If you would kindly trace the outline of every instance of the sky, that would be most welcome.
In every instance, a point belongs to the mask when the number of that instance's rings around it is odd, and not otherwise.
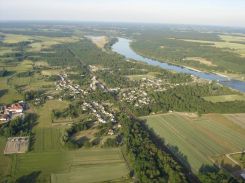
[[[245,0],[0,0],[0,21],[13,20],[45,20],[88,21],[119,22],[135,22],[158,23],[183,24],[214,25],[234,26],[239,27],[245,27]]]

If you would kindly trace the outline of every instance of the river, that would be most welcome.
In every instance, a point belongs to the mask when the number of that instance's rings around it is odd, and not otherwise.
[[[132,59],[138,61],[144,62],[151,65],[160,67],[169,70],[184,73],[191,74],[198,77],[209,80],[215,80],[219,82],[221,84],[240,91],[245,93],[245,82],[237,80],[230,79],[226,77],[212,73],[208,73],[200,71],[193,70],[188,68],[174,65],[158,61],[158,60],[147,58],[140,55],[135,52],[130,46],[130,44],[131,40],[124,38],[118,38],[118,41],[112,46],[112,50],[117,53],[122,55],[129,59]]]

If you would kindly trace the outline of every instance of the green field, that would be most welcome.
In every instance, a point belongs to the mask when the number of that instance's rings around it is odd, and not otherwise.
[[[157,74],[159,73],[155,73],[151,72],[152,73],[149,73],[141,75],[128,75],[127,77],[131,80],[137,80],[135,81],[142,80],[143,78],[150,79],[155,79],[156,78],[156,74]]]
[[[212,96],[204,97],[205,100],[216,103],[217,102],[225,102],[238,100],[239,101],[245,101],[245,95],[221,95],[219,96]]]
[[[8,175],[10,173],[11,167],[11,157],[7,156],[6,157],[3,153],[5,147],[6,141],[6,139],[2,137],[0,137],[0,181],[2,177]]]
[[[150,128],[153,128],[156,133],[165,140],[166,144],[172,147],[177,146],[179,150],[178,154],[184,154],[181,156],[179,156],[180,160],[188,166],[190,165],[193,171],[196,173],[202,164],[210,164],[214,160],[216,156],[223,154],[239,151],[245,146],[245,130],[241,128],[223,116],[218,114],[213,114],[205,115],[201,117],[188,117],[187,115],[179,114],[173,113],[175,114],[166,114],[154,115],[143,117],[143,119],[146,119],[148,124]],[[182,157],[186,156],[186,158]]]
[[[33,110],[40,116],[38,120],[38,125],[35,126],[33,130],[35,137],[34,144],[30,152],[24,154],[9,156],[8,157],[0,155],[0,163],[1,167],[6,166],[2,175],[12,174],[11,175],[14,179],[18,179],[22,177],[22,183],[30,179],[32,183],[35,180],[39,182],[67,182],[65,183],[74,182],[99,182],[111,180],[124,180],[128,174],[128,169],[121,153],[121,150],[117,148],[107,149],[95,148],[87,149],[71,150],[64,146],[62,140],[63,132],[66,127],[62,126],[52,126],[51,111],[54,109],[61,109],[67,106],[67,102],[55,100],[50,100],[40,107],[32,107]],[[2,152],[5,145],[5,141],[3,138],[0,142]]]
[[[121,178],[127,176],[128,170],[126,165],[121,154],[120,149],[82,149],[84,150],[65,151],[61,151],[39,152],[41,153],[31,152],[23,155],[19,155],[13,160],[14,168],[12,168],[12,175],[17,178],[18,178],[24,175],[29,175],[33,172],[38,172],[40,173],[37,178],[38,181],[43,182],[51,182],[50,180],[52,177],[52,182],[101,182],[103,181]]]

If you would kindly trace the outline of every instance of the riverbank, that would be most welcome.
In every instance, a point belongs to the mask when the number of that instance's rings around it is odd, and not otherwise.
[[[220,73],[211,72],[203,71],[198,68],[198,69],[187,66],[179,65],[174,63],[174,64],[167,61],[166,62],[162,60],[148,58],[139,54],[132,49],[130,44],[132,41],[128,39],[119,37],[117,42],[112,46],[112,50],[117,53],[122,55],[129,59],[132,59],[137,61],[146,63],[150,65],[157,66],[167,70],[170,70],[174,72],[184,73],[188,74],[193,75],[202,79],[208,80],[211,81],[218,81],[218,83],[231,88],[237,90],[241,92],[245,92],[245,81],[234,79],[226,74]]]
[[[172,65],[181,67],[194,71],[202,73],[204,72],[208,74],[215,74],[222,77],[226,78],[228,80],[238,80],[244,82],[245,80],[245,73],[244,75],[236,73],[224,73],[217,71],[211,71],[211,72],[205,69],[196,68],[191,66],[183,65],[181,65],[175,62],[171,62],[167,60],[164,61],[158,58],[152,57],[154,56],[149,56],[149,57],[138,51],[134,50],[132,46],[131,45],[130,43],[130,47],[130,48],[136,53],[145,58],[147,58],[157,60],[162,63],[167,63]],[[129,42],[131,43],[132,41]]]

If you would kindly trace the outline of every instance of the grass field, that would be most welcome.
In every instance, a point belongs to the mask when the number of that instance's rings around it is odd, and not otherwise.
[[[25,60],[25,61],[19,63],[14,66],[3,65],[0,67],[3,67],[9,71],[14,72],[15,74],[5,77],[0,77],[0,81],[1,85],[0,86],[0,90],[7,90],[7,91],[4,95],[0,97],[0,103],[11,103],[15,100],[22,100],[23,96],[18,93],[15,89],[15,86],[21,86],[26,85],[25,89],[28,90],[34,90],[39,89],[45,87],[45,88],[49,87],[53,85],[53,82],[47,81],[45,80],[41,74],[36,73],[32,76],[28,77],[21,77],[17,76],[17,74],[22,72],[31,71],[33,67],[33,63],[29,60]]]
[[[183,60],[188,60],[195,61],[208,66],[216,66],[216,65],[212,63],[212,61],[205,59],[207,58],[197,57],[187,57]]]
[[[30,36],[21,35],[13,34],[4,34],[0,33],[5,36],[4,39],[4,41],[2,42],[7,43],[19,43],[19,42],[31,40],[32,37]]]
[[[38,181],[43,182],[50,182],[51,176],[52,173],[52,182],[100,182],[113,179],[116,179],[127,176],[128,170],[119,149],[83,149],[83,150],[43,152],[37,153],[31,152],[27,154],[16,156],[13,170],[13,175],[17,178],[23,175],[28,175],[33,172],[41,172],[37,179]]]
[[[160,73],[155,72],[157,73],[151,72],[146,74],[140,75],[127,75],[127,77],[131,80],[135,80],[135,81],[143,79],[143,78],[152,79],[156,78],[156,75]]]
[[[219,155],[233,152],[238,151],[245,147],[245,130],[240,128],[239,126],[233,123],[222,115],[216,114],[203,115],[202,117],[197,117],[195,118],[180,114],[173,113],[175,114],[166,114],[154,115],[143,117],[143,119],[146,119],[148,124],[150,128],[153,128],[156,133],[165,140],[165,142],[171,146],[177,146],[179,150],[187,159],[179,157],[187,166],[189,163],[194,172],[197,172],[202,164],[210,164],[215,156]]]
[[[11,157],[4,155],[3,153],[6,143],[7,140],[5,139],[6,138],[0,137],[0,180],[5,176],[9,174],[10,174],[11,166],[11,161],[12,161]]]
[[[243,128],[245,129],[245,114],[243,113],[239,114],[225,114],[224,116],[230,120],[231,121]]]
[[[220,35],[220,37],[222,41],[210,41],[200,40],[186,39],[182,39],[182,40],[190,42],[204,43],[208,43],[212,46],[214,46],[218,48],[227,48],[234,52],[239,54],[243,57],[245,57],[245,44],[237,43],[235,42],[238,41],[244,41],[244,37],[235,36],[229,35]]]
[[[245,101],[245,95],[222,95],[218,96],[214,96],[202,97],[206,100],[214,103],[219,102],[235,101],[236,100],[241,101]]]

